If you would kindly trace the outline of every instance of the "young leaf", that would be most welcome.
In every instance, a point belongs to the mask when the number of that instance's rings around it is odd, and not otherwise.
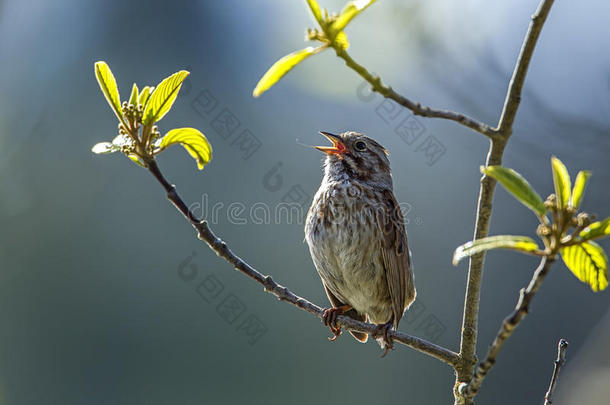
[[[530,253],[539,249],[538,246],[534,240],[525,236],[503,235],[498,235],[475,240],[466,243],[456,248],[453,258],[453,265],[457,265],[459,261],[466,257],[468,257],[481,252],[493,249],[510,249]]]
[[[183,82],[189,74],[189,72],[182,70],[164,79],[153,91],[144,109],[142,121],[144,125],[152,124],[161,120],[166,113],[170,110],[177,96]]]
[[[354,0],[348,2],[341,12],[339,16],[333,23],[331,26],[331,33],[337,33],[343,30],[351,21],[354,18],[359,14],[365,9],[377,0]]]
[[[580,238],[585,241],[602,237],[610,235],[610,217],[603,220],[595,222],[591,224],[584,229],[578,234]]]
[[[538,193],[536,193],[529,183],[518,173],[511,169],[500,166],[481,166],[481,172],[497,180],[516,198],[525,205],[540,216],[544,216],[546,212],[546,209],[542,200]]]
[[[551,159],[552,170],[553,174],[553,178],[557,200],[557,204],[559,209],[561,209],[567,206],[570,200],[571,188],[571,182],[569,174],[564,164],[557,158],[554,155]]]
[[[150,92],[154,90],[154,87],[145,86],[140,92],[139,96],[138,97],[138,103],[143,106],[144,109],[150,96]]]
[[[580,171],[577,175],[574,186],[572,192],[570,201],[570,205],[575,208],[579,208],[586,186],[591,175],[591,172],[587,171]]]
[[[292,53],[283,57],[272,65],[259,81],[254,90],[253,91],[253,97],[259,97],[264,92],[270,88],[282,78],[287,73],[299,63],[308,57],[317,53],[321,50],[326,48],[324,46],[316,48],[309,47]]]
[[[98,143],[92,147],[91,151],[96,154],[106,154],[113,153],[121,149],[112,143],[108,142],[100,142],[102,143]]]
[[[137,106],[138,102],[138,88],[136,83],[134,83],[132,87],[132,90],[129,101],[129,104],[136,106]]]
[[[320,25],[322,27],[324,23],[321,10],[319,5],[317,1],[315,0],[306,0],[310,8],[313,15],[316,20]]]
[[[207,163],[212,159],[212,148],[207,139],[201,132],[193,128],[178,128],[171,130],[162,138],[158,141],[159,152],[165,149],[169,146],[177,143],[181,144],[194,159],[196,159],[199,170],[202,170]]]
[[[94,68],[97,81],[107,101],[119,120],[123,120],[123,117],[119,92],[115,78],[107,64],[102,61],[95,62]]]
[[[576,277],[581,281],[589,285],[594,292],[603,291],[608,285],[607,262],[607,257],[603,249],[594,242],[591,241],[576,245],[565,247],[560,250],[561,256],[565,264]]]

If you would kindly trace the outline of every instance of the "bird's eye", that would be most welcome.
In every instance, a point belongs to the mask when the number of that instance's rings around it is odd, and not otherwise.
[[[355,144],[355,148],[359,151],[363,151],[366,150],[366,143],[362,141],[357,141]]]

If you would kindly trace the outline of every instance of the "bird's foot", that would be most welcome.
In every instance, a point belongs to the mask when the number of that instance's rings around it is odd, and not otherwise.
[[[381,346],[384,350],[384,352],[381,356],[381,358],[385,357],[389,351],[394,349],[393,341],[391,335],[390,337],[389,332],[392,328],[393,324],[393,318],[391,320],[383,324],[378,324],[375,328],[374,335],[378,340]]]
[[[343,305],[339,307],[333,307],[325,309],[322,316],[322,320],[324,325],[329,327],[330,331],[333,333],[333,337],[329,337],[329,341],[334,341],[340,336],[341,332],[341,326],[337,324],[337,316],[341,315],[346,312],[352,309],[352,307],[348,305]]]

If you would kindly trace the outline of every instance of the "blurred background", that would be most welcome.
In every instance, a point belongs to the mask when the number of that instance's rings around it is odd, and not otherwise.
[[[377,139],[390,150],[397,197],[405,207],[419,299],[400,325],[402,330],[458,350],[467,263],[451,266],[453,248],[471,239],[480,171],[489,144],[485,138],[453,123],[414,117],[375,94],[330,51],[307,60],[257,100],[250,95],[259,78],[276,59],[303,46],[304,29],[315,26],[304,1],[151,1],[3,0],[0,7],[0,404],[60,404],[341,403],[364,404],[381,399],[397,403],[452,404],[453,372],[444,364],[402,346],[383,359],[376,343],[360,344],[346,335],[331,344],[319,319],[278,301],[210,252],[173,208],[151,175],[120,155],[94,156],[90,146],[116,136],[116,121],[94,78],[93,63],[104,59],[113,70],[124,99],[134,83],[152,85],[181,68],[191,72],[172,111],[159,124],[162,133],[178,126],[194,126],[206,134],[214,149],[214,159],[201,173],[181,147],[171,148],[158,159],[161,168],[195,210],[209,219],[214,229],[241,257],[295,292],[322,306],[328,303],[303,241],[303,218],[274,218],[275,208],[282,202],[298,203],[305,212],[321,180],[321,153],[301,145],[320,143],[319,131],[359,130]],[[384,0],[373,5],[347,28],[353,57],[402,93],[424,104],[461,111],[495,125],[515,60],[537,0],[502,1]],[[549,157],[559,155],[573,175],[582,168],[594,171],[582,208],[602,216],[609,216],[610,54],[605,52],[610,4],[597,0],[557,1],[542,32],[530,69],[514,134],[505,153],[505,165],[520,171],[544,197],[553,191]],[[548,385],[559,337],[570,341],[567,363],[554,404],[605,404],[610,367],[607,344],[610,331],[609,292],[594,294],[558,261],[533,303],[532,311],[506,345],[477,400],[486,404],[541,403]],[[529,280],[538,260],[507,251],[488,254],[482,290],[478,355],[483,356],[503,317],[514,308],[519,291]],[[499,187],[490,233],[535,235],[536,217]],[[343,1],[323,0],[329,10],[341,10]]]

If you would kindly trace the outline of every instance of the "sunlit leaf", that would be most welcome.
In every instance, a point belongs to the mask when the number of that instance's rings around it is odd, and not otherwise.
[[[591,175],[591,172],[587,171],[580,171],[577,175],[571,195],[570,205],[576,208],[579,207],[583,197],[586,186]]]
[[[212,159],[212,148],[207,139],[201,132],[193,128],[179,128],[170,130],[163,138],[161,138],[158,142],[159,151],[165,150],[168,146],[179,143],[183,146],[194,159],[196,159],[199,170],[202,170],[207,163]]]
[[[144,125],[152,124],[161,120],[166,113],[170,110],[177,96],[183,82],[189,74],[189,72],[182,70],[164,79],[153,91],[144,110],[142,121]]]
[[[102,61],[95,62],[94,68],[97,81],[107,101],[115,113],[119,120],[123,119],[120,97],[116,81],[108,65]]]
[[[500,166],[482,166],[481,171],[485,174],[495,179],[503,185],[512,195],[529,208],[540,216],[544,216],[546,212],[546,209],[540,196],[522,176],[514,170]]]
[[[351,21],[354,18],[359,14],[365,9],[377,0],[354,0],[348,2],[341,12],[339,16],[333,23],[331,26],[331,33],[337,33],[343,30]]]
[[[150,92],[154,90],[154,87],[145,86],[140,92],[138,98],[138,103],[143,106],[143,109],[146,105],[147,101],[148,101],[150,96]]]
[[[96,154],[106,154],[113,153],[119,150],[120,150],[120,148],[110,142],[103,142],[95,144],[92,148],[91,151]]]
[[[347,36],[343,30],[336,35],[334,42],[339,45],[341,49],[346,50],[349,48],[349,42]]]
[[[603,220],[595,222],[591,224],[584,229],[579,233],[579,237],[583,240],[589,240],[607,236],[610,235],[610,217]]]
[[[607,262],[607,257],[603,249],[594,242],[590,241],[584,243],[563,248],[560,251],[563,261],[573,274],[581,281],[589,285],[594,292],[604,290],[608,285]]]
[[[553,178],[557,200],[558,209],[559,207],[561,209],[567,206],[570,200],[571,188],[571,182],[569,174],[564,164],[557,158],[554,155],[551,159],[552,170],[553,174]]]
[[[258,82],[253,92],[253,97],[258,97],[270,88],[282,78],[287,73],[299,63],[308,57],[315,54],[325,47],[320,47],[316,48],[312,47],[307,47],[307,48],[297,51],[285,56],[273,64]]]
[[[484,238],[468,242],[456,248],[453,258],[453,264],[457,265],[459,261],[466,257],[468,257],[481,252],[493,249],[510,249],[530,253],[540,249],[533,239],[525,236],[503,235],[498,235]]]
[[[136,106],[137,106],[138,102],[138,88],[136,83],[134,83],[132,89],[131,96],[130,94],[129,104]]]
[[[321,25],[319,26],[323,26],[324,22],[321,9],[317,1],[315,0],[306,0],[316,21]]]

